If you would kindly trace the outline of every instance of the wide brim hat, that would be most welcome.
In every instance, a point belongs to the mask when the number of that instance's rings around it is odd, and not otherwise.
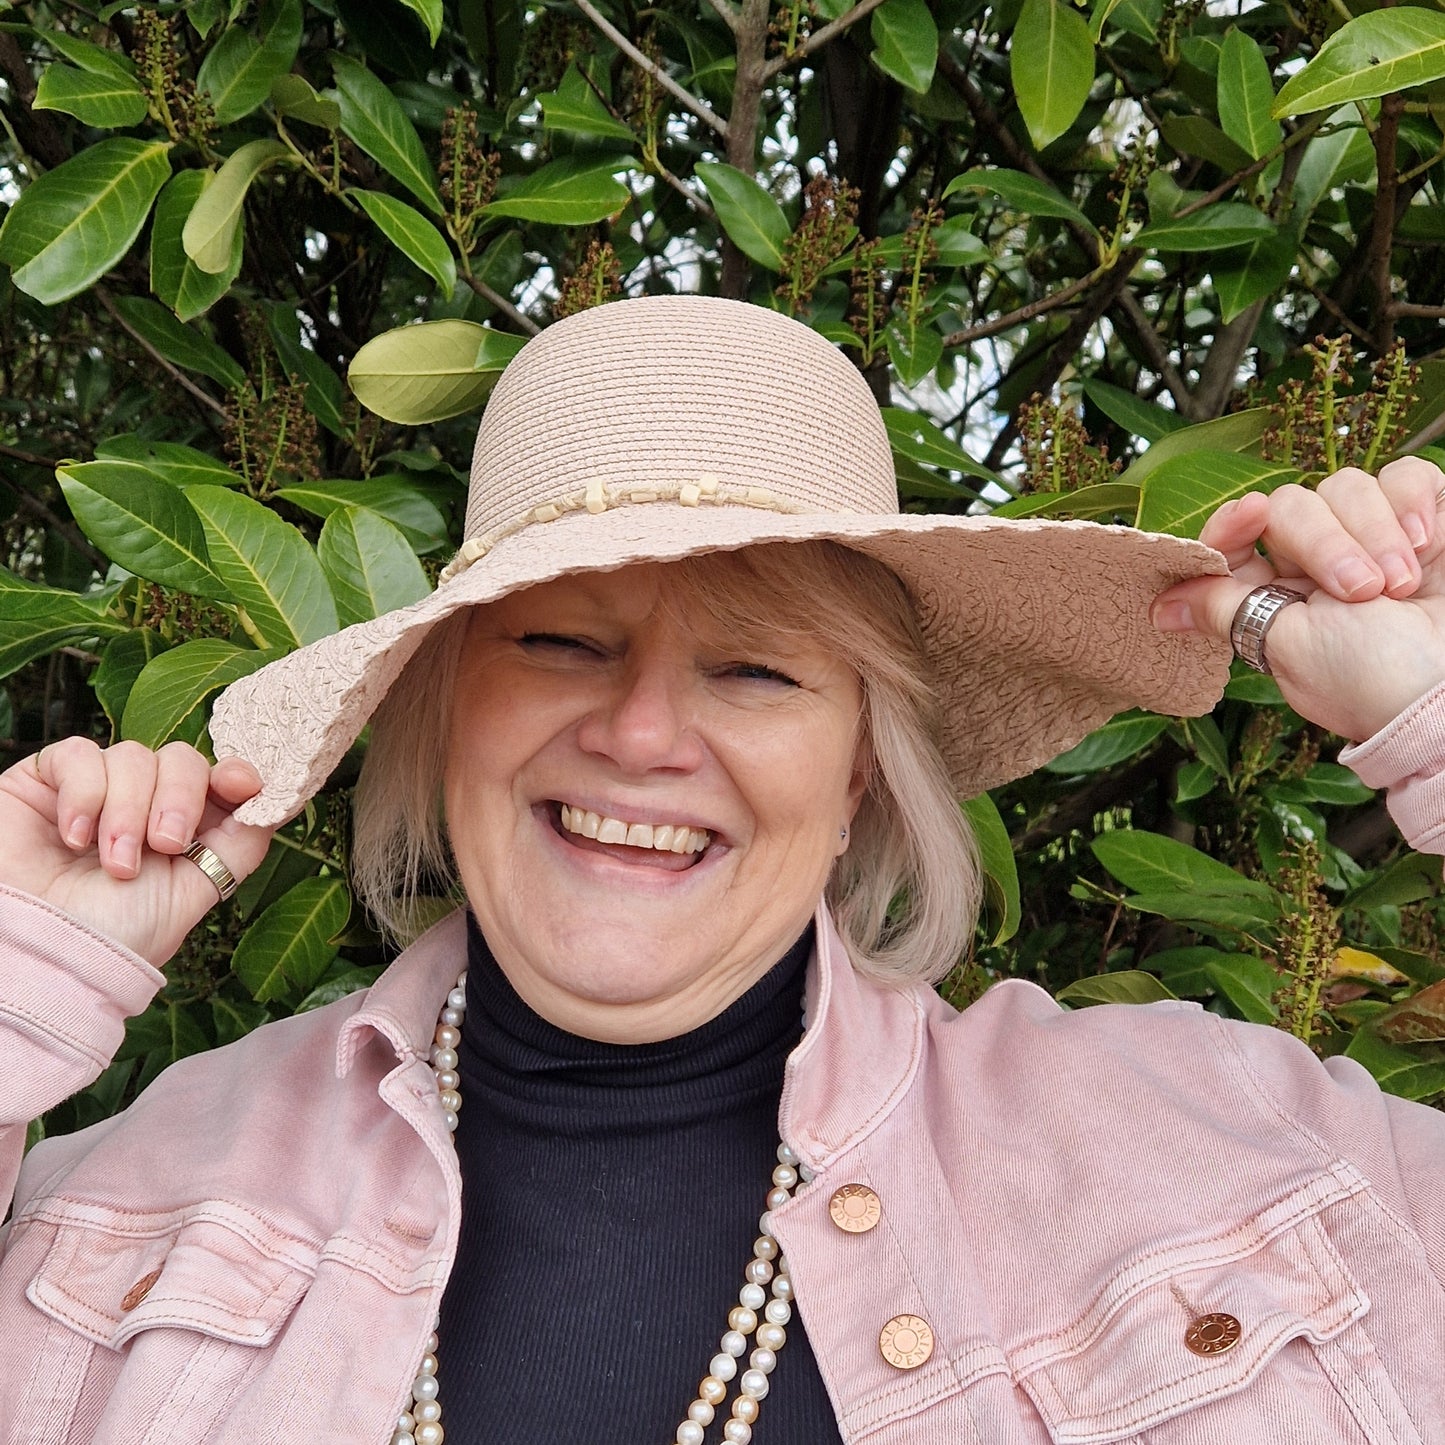
[[[1227,572],[1220,554],[1195,541],[1088,522],[901,514],[887,434],[871,391],[842,353],[806,326],[760,306],[702,297],[665,296],[614,302],[555,323],[529,342],[506,368],[486,406],[474,451],[463,545],[428,597],[305,646],[228,687],[215,704],[210,731],[217,757],[242,756],[257,768],[265,786],[236,812],[244,823],[278,825],[319,791],[432,628],[453,613],[556,578],[766,544],[829,540],[877,559],[896,572],[912,598],[941,695],[943,757],[962,797],[1030,773],[1121,711],[1138,707],[1173,715],[1199,715],[1214,706],[1228,677],[1229,648],[1195,633],[1158,633],[1148,618],[1157,593],[1183,579]]]

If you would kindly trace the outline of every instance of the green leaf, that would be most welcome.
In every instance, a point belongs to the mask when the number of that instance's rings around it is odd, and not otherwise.
[[[899,379],[906,388],[916,386],[929,376],[942,358],[943,339],[936,328],[923,319],[911,323],[906,315],[895,316],[887,328],[886,341],[889,355]]]
[[[871,57],[874,65],[911,91],[922,93],[930,90],[937,62],[939,43],[938,28],[924,0],[885,0],[872,14],[870,29],[875,48]]]
[[[1136,394],[1091,376],[1082,382],[1083,394],[1129,435],[1152,443],[1186,425],[1185,419],[1176,412],[1140,398]]]
[[[291,69],[297,54],[303,29],[301,0],[263,0],[260,17],[260,39],[248,29],[232,23],[205,57],[197,75],[197,90],[210,94],[217,123],[225,126],[250,114],[268,98],[274,81]]]
[[[1057,1001],[1076,1007],[1105,1004],[1136,1005],[1172,1000],[1178,997],[1153,974],[1137,970],[1126,970],[1084,978],[1062,988],[1054,995]]]
[[[965,801],[961,806],[975,838],[985,881],[985,898],[992,927],[991,946],[1005,943],[1016,934],[1021,918],[1021,902],[1019,878],[1011,841],[996,805],[986,792]]]
[[[34,110],[55,110],[74,116],[84,124],[100,128],[117,128],[138,125],[147,113],[147,99],[132,76],[125,75],[97,74],[53,63],[41,75],[32,104]]]
[[[252,624],[252,639],[258,646],[289,651],[337,630],[339,622],[326,580],[314,550],[299,531],[256,500],[216,487],[192,489],[188,496],[203,522],[212,565]]]
[[[1104,517],[1133,517],[1138,507],[1139,489],[1131,484],[1114,482],[1090,485],[1071,492],[1035,493],[1012,499],[992,509],[991,516],[1018,518],[1030,516],[1064,516],[1080,519]]]
[[[1224,253],[1211,266],[1211,274],[1220,303],[1222,321],[1229,322],[1256,302],[1274,294],[1288,279],[1294,267],[1298,243],[1293,229],[1283,228],[1271,234],[1263,234],[1246,246]]]
[[[1065,776],[1102,770],[1133,756],[1149,745],[1167,729],[1169,719],[1139,711],[1121,713],[1090,734],[1074,747],[1045,765],[1047,771]]]
[[[635,142],[636,138],[631,128],[614,117],[574,64],[568,67],[555,91],[539,94],[545,129],[589,136]]]
[[[1228,173],[1245,169],[1253,158],[1213,122],[1200,115],[1171,113],[1162,118],[1160,129],[1165,141],[1181,155],[1196,157],[1210,162]],[[1151,189],[1156,177],[1165,176],[1165,172],[1154,172],[1150,179]]]
[[[151,660],[167,649],[168,645],[157,632],[145,627],[137,627],[117,636],[106,645],[100,662],[92,673],[89,680],[117,736],[126,703],[140,673]]]
[[[143,667],[129,692],[120,724],[121,737],[156,748],[173,739],[199,745],[204,732],[207,718],[206,703],[215,692],[273,660],[279,653],[243,649],[221,638],[201,638],[160,653]]]
[[[328,1005],[372,986],[380,975],[380,969],[376,967],[357,966],[326,977],[296,1005],[294,1012],[298,1014]]]
[[[585,157],[565,157],[551,162],[525,177],[485,208],[487,216],[506,217],[564,226],[585,225],[604,220],[620,210],[630,199],[629,189],[615,178],[613,173],[631,164],[624,159],[615,157],[601,162]]]
[[[1204,964],[1205,974],[1217,992],[1229,1001],[1246,1021],[1263,1024],[1273,1023],[1278,1018],[1278,1010],[1272,1000],[1282,981],[1275,969],[1265,960],[1252,955],[1220,952]]]
[[[723,229],[737,247],[752,260],[774,272],[781,271],[783,247],[792,231],[780,204],[753,178],[728,164],[698,161],[695,170],[705,186]]]
[[[1144,227],[1132,237],[1131,245],[1166,252],[1202,252],[1249,243],[1265,235],[1276,235],[1275,225],[1269,218],[1252,206],[1237,202],[1221,202],[1183,216],[1173,216]]]
[[[12,267],[15,287],[45,304],[52,305],[76,295],[101,277],[125,255],[141,230],[155,197],[169,175],[169,143],[113,137],[96,143],[30,183],[14,203],[0,228],[0,261]]]
[[[47,29],[41,34],[45,44],[85,72],[117,79],[135,79],[135,66],[129,57],[115,50],[103,47],[58,30]]]
[[[1174,800],[1176,804],[1185,804],[1205,796],[1212,792],[1218,781],[1218,775],[1208,764],[1200,761],[1192,761],[1182,764],[1178,771]]]
[[[1097,229],[1077,207],[1047,182],[1026,173],[1007,169],[974,169],[956,176],[946,186],[943,195],[945,199],[959,191],[967,189],[991,192],[999,197],[1008,208],[1031,218],[1048,217],[1071,221],[1097,234]]]
[[[1124,885],[1140,893],[1189,892],[1204,896],[1245,896],[1262,900],[1277,900],[1277,896],[1268,885],[1245,877],[1234,869],[1195,848],[1163,835],[1128,828],[1100,834],[1091,841],[1091,849],[1102,866]]]
[[[304,77],[290,72],[277,77],[272,83],[269,98],[276,113],[286,119],[293,119],[334,132],[340,128],[341,120],[340,106],[336,101],[320,96]]]
[[[1167,459],[1147,475],[1141,485],[1141,499],[1136,524],[1142,530],[1168,533],[1184,537],[1197,537],[1205,521],[1223,503],[1253,491],[1270,492],[1282,484],[1301,481],[1302,472],[1287,465],[1225,451],[1201,450]]]
[[[930,235],[936,251],[935,262],[945,267],[962,267],[982,263],[992,259],[992,253],[986,243],[971,231],[972,218],[968,216],[956,216],[939,225]]]
[[[1245,894],[1209,894],[1163,890],[1131,895],[1122,900],[1129,909],[1161,916],[1178,922],[1240,934],[1249,934],[1277,923],[1282,910],[1277,900],[1268,900]]]
[[[1409,5],[1374,11],[1350,20],[1326,40],[1309,64],[1285,83],[1273,106],[1273,115],[1280,119],[1381,96],[1445,78],[1445,14]]]
[[[338,878],[313,878],[304,880],[262,912],[236,945],[232,958],[232,969],[257,1002],[308,993],[318,982],[338,952],[332,940],[345,928],[352,907],[345,883]]]
[[[129,625],[105,613],[106,597],[95,598],[31,583],[0,567],[0,677],[8,676],[29,662],[61,646],[90,639],[115,636],[129,630]]]
[[[245,373],[237,362],[211,340],[183,323],[159,303],[142,297],[120,297],[114,302],[116,309],[130,326],[165,358],[181,368],[200,372],[228,388],[238,388],[245,384]]]
[[[1267,407],[1257,407],[1205,422],[1182,427],[1158,439],[1141,455],[1135,458],[1116,481],[1140,486],[1148,476],[1167,460],[1191,452],[1207,450],[1215,451],[1246,452],[1256,448],[1273,415]]]
[[[1387,1043],[1378,1037],[1371,1028],[1365,1027],[1356,1031],[1344,1053],[1368,1069],[1382,1089],[1407,1099],[1424,1100],[1445,1092],[1445,1053],[1435,1047],[1423,1046],[1418,1051]],[[1398,10],[1381,14],[1399,14]]]
[[[401,0],[402,4],[417,15],[422,21],[426,28],[430,45],[435,46],[438,40],[442,24],[443,16],[442,0]]]
[[[143,579],[200,596],[226,600],[227,589],[211,568],[201,522],[182,491],[152,476],[146,468],[133,462],[97,461],[57,468],[57,476],[71,511],[82,530],[111,560]]]
[[[1259,159],[1279,144],[1283,136],[1282,128],[1270,113],[1275,99],[1269,64],[1259,45],[1247,32],[1234,27],[1225,35],[1217,80],[1217,103],[1221,126],[1226,134],[1247,152],[1250,159]]]
[[[355,198],[384,235],[416,266],[437,281],[445,296],[450,298],[456,285],[456,263],[448,244],[436,227],[414,208],[383,193],[363,190],[352,190],[347,193]]]
[[[376,513],[357,507],[342,507],[332,512],[322,529],[316,552],[330,583],[342,626],[365,621],[424,598],[432,588],[408,541],[394,525]]]
[[[225,268],[216,274],[202,271],[185,252],[181,236],[188,217],[207,184],[207,172],[192,169],[179,172],[163,187],[156,204],[150,239],[150,275],[152,291],[184,322],[201,315],[229,290],[241,266],[244,238],[240,226],[233,231],[230,257]]]
[[[1071,127],[1086,103],[1095,76],[1094,49],[1087,22],[1072,6],[1057,0],[1024,0],[1010,43],[1010,72],[1019,109],[1035,148],[1041,150]]]
[[[923,465],[937,467],[990,481],[998,481],[996,474],[973,458],[923,413],[888,406],[880,409],[892,450]]]
[[[385,171],[402,184],[433,213],[444,214],[433,168],[417,132],[396,98],[367,66],[345,55],[333,54],[331,59],[340,109],[342,131]]]
[[[1368,910],[1385,906],[1400,906],[1434,896],[1441,884],[1441,863],[1437,856],[1406,851],[1385,867],[1372,873],[1365,881],[1345,895],[1340,904],[1341,909],[1354,908]]]
[[[283,302],[265,308],[268,329],[283,369],[291,380],[306,382],[305,406],[334,435],[349,438],[352,430],[346,415],[347,400],[341,380],[321,357],[301,342],[299,321],[295,308]]]
[[[348,371],[348,382],[361,404],[387,420],[406,425],[419,425],[479,409],[503,368],[523,345],[523,338],[464,321],[423,322],[390,330],[362,345]]]
[[[201,271],[219,275],[229,269],[235,249],[246,195],[252,183],[263,170],[291,155],[280,141],[261,139],[245,143],[229,156],[218,172],[210,173],[182,228],[182,242],[185,253]]]
[[[236,486],[242,479],[220,459],[183,444],[153,441],[134,434],[118,434],[95,443],[96,459],[137,462],[174,487],[205,485]]]
[[[316,516],[327,518],[339,509],[361,507],[382,516],[400,531],[414,551],[424,554],[447,546],[449,542],[445,519],[437,506],[402,476],[353,480],[339,480],[308,482],[281,489],[276,493],[277,497]]]

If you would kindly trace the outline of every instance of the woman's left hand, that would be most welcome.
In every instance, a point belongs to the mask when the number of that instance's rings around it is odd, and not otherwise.
[[[1355,742],[1365,739],[1445,679],[1445,472],[1427,460],[1409,457],[1387,464],[1376,477],[1351,467],[1324,478],[1315,490],[1287,484],[1268,496],[1254,492],[1220,507],[1205,525],[1200,539],[1223,553],[1232,571],[1229,577],[1195,579],[1162,592],[1151,611],[1155,625],[1165,631],[1195,630],[1227,641],[1237,608],[1251,589],[1273,581],[1309,596],[1307,604],[1290,604],[1277,613],[1266,636],[1266,658],[1288,704],[1308,719]]]

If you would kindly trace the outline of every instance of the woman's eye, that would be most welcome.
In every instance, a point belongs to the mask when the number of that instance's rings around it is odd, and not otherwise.
[[[525,648],[550,649],[587,653],[591,653],[597,651],[592,645],[581,639],[565,635],[544,633],[527,633],[520,637],[519,644]]]
[[[796,679],[779,670],[762,664],[750,663],[736,663],[726,670],[730,675],[746,680],[773,682],[792,687],[799,686]]]

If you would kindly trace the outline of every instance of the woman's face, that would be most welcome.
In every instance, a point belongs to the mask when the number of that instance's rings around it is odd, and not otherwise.
[[[667,567],[651,565],[548,582],[476,610],[468,626],[453,703],[445,788],[446,815],[460,874],[479,924],[515,989],[539,1014],[574,1033],[620,1043],[675,1037],[716,1015],[761,977],[802,932],[816,904],[866,783],[860,743],[861,686],[849,667],[819,645],[780,633],[742,648],[727,641],[702,596],[669,585]]]

